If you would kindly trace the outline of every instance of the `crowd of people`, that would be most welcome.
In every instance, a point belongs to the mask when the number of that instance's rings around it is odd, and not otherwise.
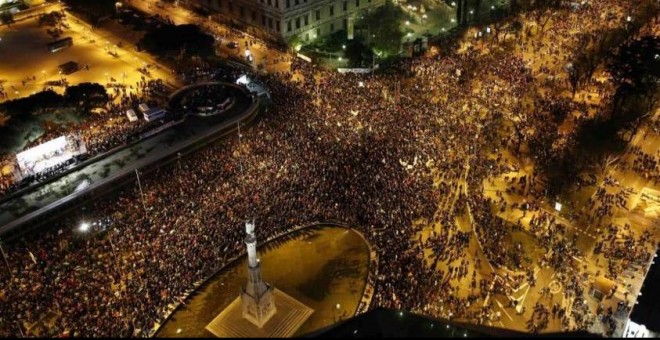
[[[133,85],[125,85],[114,82],[107,84],[110,99],[102,113],[84,113],[84,119],[77,123],[46,130],[37,138],[26,143],[25,150],[60,136],[72,134],[80,136],[86,150],[85,158],[89,158],[126,144],[139,138],[141,134],[160,125],[159,121],[146,122],[143,118],[132,123],[125,115],[127,110],[137,108],[139,104],[146,103],[151,106],[156,106],[162,102],[169,90],[162,79],[149,79],[143,78]],[[39,179],[51,177],[69,168],[74,163],[68,162],[33,176],[23,177],[17,181],[18,177],[13,174],[0,174],[0,197],[6,195]],[[15,153],[4,154],[1,164],[15,164]]]
[[[5,245],[12,274],[2,273],[5,284],[0,293],[0,336],[11,336],[27,331],[32,335],[115,336],[148,336],[156,323],[162,322],[167,305],[180,299],[189,288],[244,251],[243,221],[255,218],[260,240],[285,233],[293,227],[326,220],[339,220],[362,231],[380,258],[371,306],[402,309],[482,323],[500,318],[493,301],[478,304],[489,296],[511,294],[507,280],[535,283],[534,270],[523,260],[521,247],[512,239],[513,224],[498,216],[498,210],[512,208],[505,196],[525,196],[526,202],[514,206],[535,215],[531,228],[539,245],[549,251],[547,260],[556,271],[565,295],[573,298],[575,313],[568,315],[565,308],[539,302],[527,314],[529,331],[540,332],[556,317],[564,330],[588,327],[592,321],[583,301],[583,283],[573,258],[580,255],[575,237],[564,236],[565,228],[554,218],[541,214],[541,181],[532,176],[516,180],[513,189],[500,191],[495,198],[485,193],[484,184],[510,170],[510,163],[501,153],[505,149],[522,156],[521,148],[535,138],[548,152],[535,154],[538,158],[552,157],[554,136],[543,129],[556,107],[551,104],[562,91],[541,91],[535,79],[537,72],[520,56],[505,50],[485,52],[468,43],[465,48],[444,51],[438,55],[400,61],[384,72],[366,75],[331,73],[300,60],[293,61],[291,72],[261,75],[251,74],[269,89],[272,103],[255,125],[242,130],[242,136],[211,145],[142,177],[141,190],[127,186],[110,198],[91,203],[86,209]],[[576,25],[579,15],[555,22],[546,32],[570,46],[570,30],[593,28]],[[482,275],[486,268],[477,255],[480,251],[493,270],[518,269],[522,273],[504,279],[494,275]],[[424,240],[419,234],[425,227],[410,227],[420,219],[439,226]],[[112,226],[80,228],[80,222],[112,217]],[[597,250],[621,257],[623,248],[604,242]],[[531,137],[514,131],[522,126],[537,128]],[[455,220],[466,215],[472,228],[460,227]],[[468,250],[474,235],[479,245],[474,254]],[[430,249],[434,255],[428,260],[424,251]],[[646,234],[640,242],[648,242],[652,236]],[[647,248],[640,247],[636,255],[644,254]]]

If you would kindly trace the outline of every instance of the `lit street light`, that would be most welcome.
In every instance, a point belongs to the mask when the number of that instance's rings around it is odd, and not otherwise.
[[[81,232],[85,233],[90,230],[91,225],[87,222],[82,222],[80,225],[78,230]]]

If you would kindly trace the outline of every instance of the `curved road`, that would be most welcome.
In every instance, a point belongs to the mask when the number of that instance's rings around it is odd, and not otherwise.
[[[39,217],[55,208],[61,208],[100,187],[114,181],[139,169],[167,158],[174,154],[230,129],[240,121],[253,116],[257,109],[259,101],[251,97],[245,89],[229,84],[233,90],[236,101],[232,108],[222,116],[201,118],[188,115],[184,121],[158,134],[77,169],[51,182],[29,188],[13,199],[0,203],[0,236]]]

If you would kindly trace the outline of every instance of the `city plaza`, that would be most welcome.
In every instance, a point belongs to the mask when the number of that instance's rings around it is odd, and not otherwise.
[[[176,310],[186,313],[186,299],[194,299],[196,289],[245,255],[245,220],[256,220],[258,240],[273,240],[331,220],[362,234],[370,252],[361,302],[343,302],[352,307],[330,322],[331,298],[316,307],[324,316],[323,326],[381,306],[440,319],[533,333],[583,331],[606,336],[625,336],[647,272],[656,259],[659,241],[660,177],[660,116],[651,91],[648,109],[633,132],[628,132],[624,149],[608,153],[573,177],[554,182],[544,163],[569,156],[585,121],[605,119],[611,112],[618,85],[602,59],[589,78],[572,87],[568,63],[586,47],[607,46],[597,35],[620,29],[627,33],[620,46],[651,35],[657,47],[660,30],[657,3],[646,1],[589,1],[586,6],[535,9],[503,19],[504,25],[466,27],[451,45],[433,45],[421,56],[399,60],[386,71],[355,74],[324,70],[296,56],[198,15],[181,6],[133,0],[127,4],[180,24],[191,23],[204,27],[207,32],[238,43],[238,51],[218,43],[216,54],[241,56],[248,48],[254,59],[251,70],[226,71],[210,81],[233,81],[246,74],[267,87],[272,103],[259,110],[258,118],[242,113],[218,125],[224,137],[135,171],[135,183],[126,180],[113,192],[79,204],[67,215],[51,219],[48,226],[3,238],[4,286],[0,290],[0,336],[158,336],[180,334]],[[45,32],[28,18],[0,28],[0,76],[9,101],[42,90],[47,81],[59,78],[57,66],[71,59],[90,68],[65,77],[68,83],[134,84],[145,81],[140,68],[150,64],[150,79],[160,79],[174,90],[190,83],[174,65],[164,66],[148,53],[132,49],[139,37],[120,27],[88,29],[82,20],[66,13],[67,34],[74,37],[74,45],[52,58],[45,47]],[[122,144],[110,144],[97,150],[99,156]],[[263,266],[287,266],[285,257]],[[154,145],[147,149],[167,154],[167,148]],[[296,298],[313,305],[305,295],[295,291]],[[264,98],[250,95],[251,108]],[[122,113],[111,117],[126,123]]]

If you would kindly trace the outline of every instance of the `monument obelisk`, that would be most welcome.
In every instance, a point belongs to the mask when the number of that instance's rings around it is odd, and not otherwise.
[[[249,321],[260,328],[276,313],[276,309],[274,301],[273,287],[263,282],[261,274],[261,265],[256,253],[256,236],[254,231],[255,227],[253,222],[247,221],[245,225],[246,233],[245,243],[247,247],[248,263],[248,281],[246,287],[242,289],[241,295],[242,305],[242,316]]]
[[[256,337],[292,337],[314,311],[302,303],[282,291],[271,286],[263,281],[261,273],[261,264],[257,254],[257,241],[254,222],[247,221],[245,225],[246,235],[245,242],[247,249],[248,280],[246,286],[241,288],[240,295],[207,325],[206,329],[218,337],[231,337],[235,338]]]

